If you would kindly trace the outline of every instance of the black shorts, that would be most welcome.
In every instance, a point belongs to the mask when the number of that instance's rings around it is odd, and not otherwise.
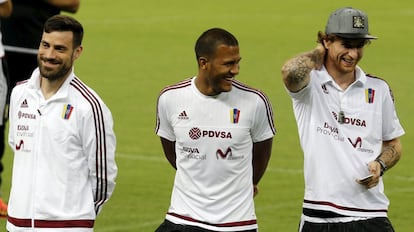
[[[339,231],[344,232],[395,232],[392,225],[388,218],[384,217],[379,217],[377,218],[373,218],[371,219],[354,221],[339,223],[314,223],[305,221],[302,226],[301,224],[299,230],[301,232],[335,232]]]
[[[176,224],[171,222],[167,220],[163,220],[165,221],[154,231],[157,232],[218,232],[216,231],[209,230],[195,226],[185,225]],[[257,232],[257,230],[255,229],[254,230],[238,231],[232,231],[235,232]]]

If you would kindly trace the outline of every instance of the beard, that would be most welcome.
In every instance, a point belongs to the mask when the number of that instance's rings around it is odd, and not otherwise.
[[[42,59],[43,61],[47,61],[53,63],[59,62],[58,61],[50,59],[43,59],[39,58],[38,61],[39,69],[41,76],[51,81],[59,80],[60,79],[65,78],[70,71],[72,67],[72,62],[69,63],[71,64],[65,63],[60,63],[60,64],[58,69],[53,69],[46,67],[42,64]]]

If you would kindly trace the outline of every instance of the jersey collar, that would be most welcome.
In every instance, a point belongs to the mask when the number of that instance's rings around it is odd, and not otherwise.
[[[47,100],[59,99],[64,98],[68,96],[70,82],[74,79],[74,72],[73,67],[70,74],[66,79],[55,95],[53,96],[49,99]],[[40,92],[40,75],[39,68],[36,68],[33,72],[29,80],[28,81],[28,88],[33,90],[35,92]]]
[[[367,82],[365,81],[367,80],[365,72],[358,66],[357,65],[355,70],[356,74],[356,81],[351,85],[362,86]],[[324,64],[320,70],[316,70],[314,71],[319,72],[318,75],[320,78],[321,83],[325,84],[334,82],[333,81],[333,79],[328,73]]]

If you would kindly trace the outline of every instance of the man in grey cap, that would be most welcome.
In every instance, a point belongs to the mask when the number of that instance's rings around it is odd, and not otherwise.
[[[385,195],[382,175],[400,160],[402,150],[399,137],[405,133],[396,114],[393,96],[387,83],[383,80],[367,74],[357,65],[363,55],[365,46],[377,37],[369,35],[367,15],[362,11],[349,7],[336,10],[330,16],[324,32],[318,32],[318,43],[315,49],[297,56],[287,61],[282,68],[282,78],[293,103],[293,107],[304,157],[305,190],[301,220],[299,231],[304,232],[312,231],[387,232],[394,230],[387,216],[389,201]]]

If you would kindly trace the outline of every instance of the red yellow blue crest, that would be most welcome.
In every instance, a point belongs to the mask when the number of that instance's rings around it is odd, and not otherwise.
[[[230,111],[230,118],[232,123],[238,123],[240,115],[240,110],[239,110],[236,108],[232,109]]]
[[[375,94],[375,90],[371,88],[367,88],[369,89],[365,89],[365,94],[366,102],[372,104],[374,101]]]
[[[67,120],[68,119],[69,119],[74,108],[73,106],[69,104],[65,104],[63,108],[62,117],[62,118]]]

